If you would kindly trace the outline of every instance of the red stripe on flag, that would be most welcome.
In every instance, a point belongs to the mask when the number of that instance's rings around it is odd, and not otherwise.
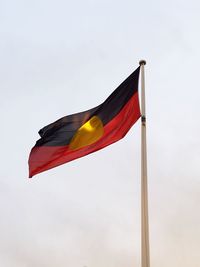
[[[124,137],[133,124],[138,120],[140,116],[140,112],[138,96],[138,92],[137,91],[118,114],[108,123],[104,127],[104,133],[102,137],[98,141],[93,144],[75,151],[70,150],[68,145],[66,146],[42,146],[34,147],[30,153],[29,162],[29,178],[39,173],[58,166],[86,155],[92,153],[105,147],[119,140]]]

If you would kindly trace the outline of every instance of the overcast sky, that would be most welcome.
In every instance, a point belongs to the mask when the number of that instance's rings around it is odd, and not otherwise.
[[[140,59],[146,59],[146,84],[148,160],[151,267],[199,267],[200,261],[199,245],[200,241],[200,212],[198,207],[200,200],[200,126],[199,121],[200,107],[199,71],[200,51],[199,20],[200,2],[196,0],[187,1],[173,0],[166,1],[100,0],[70,1],[32,0],[28,1],[0,0],[0,72],[1,156],[0,179],[0,266],[7,267],[129,267],[140,267],[140,122],[138,121],[123,140],[98,152],[40,174],[28,180],[28,158],[30,150],[39,137],[37,130],[65,115],[86,110],[99,104],[133,71],[137,68]]]

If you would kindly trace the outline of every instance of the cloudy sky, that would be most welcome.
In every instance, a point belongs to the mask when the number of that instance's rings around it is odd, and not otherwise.
[[[135,125],[123,140],[103,150],[36,176],[32,179],[28,179],[28,156],[31,148],[39,137],[37,133],[40,128],[65,115],[91,108],[99,104],[137,67],[140,59],[146,59],[146,84],[149,198],[151,265],[155,267],[199,267],[200,257],[199,251],[200,237],[200,212],[198,208],[200,197],[200,146],[199,101],[200,97],[199,82],[200,40],[199,33],[200,21],[199,17],[200,2],[196,0],[186,1],[177,0],[161,1],[75,0],[77,1],[51,0],[0,0],[0,96],[1,132],[0,202],[0,265],[4,267],[122,267],[140,267],[140,121]]]

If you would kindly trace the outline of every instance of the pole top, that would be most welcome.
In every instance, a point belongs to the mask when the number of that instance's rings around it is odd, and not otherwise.
[[[140,67],[142,65],[146,65],[146,61],[144,60],[140,60],[139,63]]]

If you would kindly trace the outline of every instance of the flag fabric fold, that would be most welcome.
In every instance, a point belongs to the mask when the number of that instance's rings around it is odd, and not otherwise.
[[[140,111],[138,95],[138,85],[140,66],[124,81],[117,88],[103,103],[96,107],[86,111],[66,116],[46,126],[39,131],[40,138],[32,149],[29,158],[29,178],[39,173],[76,159],[101,149],[123,138],[132,126],[140,117]]]

